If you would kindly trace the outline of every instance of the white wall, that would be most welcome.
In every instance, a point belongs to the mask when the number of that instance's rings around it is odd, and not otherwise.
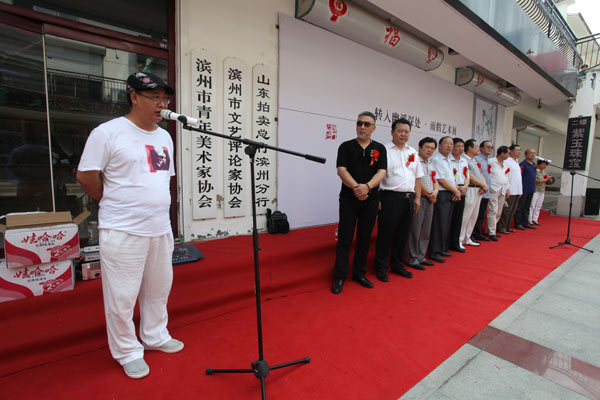
[[[409,143],[415,148],[421,138],[427,136],[438,138],[448,135],[467,139],[472,137],[473,109],[473,93],[412,66],[382,54],[305,22],[283,16],[280,20],[280,105],[279,146],[328,158],[325,165],[311,163],[296,157],[280,155],[278,165],[278,197],[280,208],[287,213],[292,228],[338,222],[338,198],[341,182],[336,173],[337,149],[342,142],[356,138],[355,120],[358,113],[364,110],[374,112],[377,107],[382,110],[383,118],[378,119],[373,139],[383,143],[391,141],[391,121],[384,119],[387,113],[395,112],[419,118],[420,126],[413,126]],[[456,127],[454,134],[432,131],[432,122]],[[337,135],[335,140],[327,138],[327,124],[336,125]]]

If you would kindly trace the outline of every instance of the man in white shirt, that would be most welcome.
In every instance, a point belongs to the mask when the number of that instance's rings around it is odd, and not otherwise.
[[[452,215],[449,236],[449,249],[458,252],[464,253],[465,249],[460,240],[460,232],[462,224],[465,202],[465,197],[469,184],[469,176],[467,160],[462,157],[464,153],[464,141],[460,138],[453,138],[453,149],[449,158],[454,174],[457,187],[461,195],[460,200],[455,202]]]
[[[480,152],[478,143],[474,139],[470,139],[465,142],[465,153],[462,157],[467,161],[469,170],[469,183],[466,195],[464,212],[460,235],[460,243],[466,245],[475,246],[479,246],[479,242],[472,241],[471,236],[478,216],[479,206],[481,201],[482,195],[488,191],[488,187],[483,176],[482,165],[475,158]]]
[[[447,257],[451,256],[448,250],[448,236],[453,207],[455,202],[460,200],[462,196],[456,185],[454,174],[450,163],[449,156],[453,148],[453,138],[449,136],[445,136],[439,140],[438,151],[432,158],[433,169],[437,172],[436,178],[439,184],[439,191],[436,203],[434,205],[434,212],[431,229],[429,247],[429,259],[436,262],[441,263],[446,262],[443,257]]]
[[[489,161],[490,171],[490,191],[491,195],[488,204],[487,222],[490,241],[497,241],[498,237],[496,234],[496,226],[501,214],[501,210],[500,207],[504,204],[505,196],[508,190],[509,183],[508,174],[510,171],[504,164],[509,155],[509,150],[507,146],[500,146],[497,151],[497,156]]]
[[[511,232],[515,232],[510,226],[516,212],[519,200],[523,192],[521,169],[519,165],[518,160],[521,154],[521,149],[518,144],[514,144],[509,147],[509,157],[505,162],[506,167],[511,169],[508,175],[509,181],[509,188],[507,193],[509,194],[506,199],[507,206],[503,207],[502,214],[498,223],[497,232],[505,234],[509,234]]]
[[[435,264],[426,260],[425,257],[429,243],[431,226],[433,215],[433,211],[439,190],[439,185],[436,178],[436,173],[430,159],[434,152],[437,146],[437,142],[432,137],[424,137],[419,143],[419,159],[423,173],[421,180],[421,203],[420,208],[413,218],[408,235],[406,251],[406,260],[408,265],[416,269],[425,269],[424,266],[432,266]]]
[[[137,72],[127,78],[130,112],[124,117],[117,118],[100,125],[92,131],[86,143],[77,172],[77,179],[92,198],[99,200],[99,237],[103,295],[109,348],[114,359],[120,363],[126,375],[135,379],[145,377],[150,371],[143,357],[145,349],[173,353],[183,350],[183,343],[171,337],[167,328],[167,303],[172,283],[172,255],[174,244],[169,215],[171,197],[169,187],[170,179],[174,174],[173,144],[169,133],[156,125],[162,120],[160,112],[168,106],[173,89],[159,77],[150,73]],[[132,317],[137,299],[141,314],[139,332],[142,343],[138,342]]]
[[[407,278],[412,278],[412,273],[406,270],[403,264],[402,255],[413,216],[420,209],[421,193],[421,178],[423,174],[416,150],[407,144],[410,137],[411,123],[406,118],[401,118],[392,123],[392,142],[385,144],[388,162],[386,175],[380,185],[380,200],[381,208],[378,215],[378,229],[374,267],[378,279],[383,282],[389,282],[387,272],[389,267],[391,272]]]

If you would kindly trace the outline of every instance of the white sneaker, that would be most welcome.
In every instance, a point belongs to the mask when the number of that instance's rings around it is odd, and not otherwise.
[[[480,243],[476,243],[469,239],[466,242],[465,240],[465,245],[473,246],[478,247],[476,246],[480,246]]]
[[[139,379],[144,377],[148,375],[150,371],[149,367],[146,363],[143,358],[140,358],[127,363],[122,366],[125,373],[128,377],[135,379]]]
[[[158,347],[151,347],[144,345],[145,350],[158,350],[167,353],[175,353],[181,351],[184,347],[184,343],[176,339],[171,339],[162,345]]]

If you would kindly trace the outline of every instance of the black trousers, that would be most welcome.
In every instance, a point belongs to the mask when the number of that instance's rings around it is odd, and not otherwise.
[[[402,256],[407,240],[409,231],[414,213],[414,193],[404,193],[389,191],[380,191],[381,210],[378,215],[378,228],[374,266],[375,272],[387,272],[389,264],[391,270],[396,270],[403,266]]]
[[[489,200],[488,198],[482,198],[480,204],[477,220],[472,233],[472,236],[476,237],[479,236],[483,236],[483,233],[481,229],[484,220],[486,216],[487,207]]]
[[[436,203],[434,205],[434,212],[431,229],[429,247],[429,256],[432,257],[434,256],[441,257],[441,253],[448,250],[448,235],[450,227],[451,218],[454,206],[454,203],[451,199],[452,193],[446,190],[439,192]]]
[[[457,202],[454,202],[450,225],[450,229],[448,235],[448,247],[455,250],[460,247],[460,232],[461,228],[465,204],[465,200],[464,196],[461,196],[461,200]]]
[[[334,279],[338,279],[345,280],[348,273],[348,265],[350,250],[354,236],[355,229],[356,227],[356,247],[353,262],[353,272],[354,276],[364,276],[366,272],[366,262],[369,249],[372,231],[373,230],[379,206],[379,202],[377,198],[363,201],[356,199],[339,198],[339,213],[338,236],[336,251],[336,258],[333,271],[333,275]]]
[[[519,201],[515,215],[515,225],[521,225],[526,226],[529,222],[529,214],[531,203],[533,197],[533,193],[524,193],[519,199]]]

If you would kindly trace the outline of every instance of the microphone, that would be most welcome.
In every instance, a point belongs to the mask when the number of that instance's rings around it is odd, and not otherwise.
[[[540,160],[544,162],[544,161],[551,164],[552,160],[539,156],[536,155],[535,158],[535,160]]]
[[[160,113],[163,119],[170,120],[178,121],[183,123],[183,124],[199,126],[201,122],[197,119],[179,114],[178,114],[167,109],[163,109]]]

